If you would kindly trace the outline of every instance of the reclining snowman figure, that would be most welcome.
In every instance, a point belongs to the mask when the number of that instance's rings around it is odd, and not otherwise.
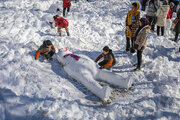
[[[87,56],[80,54],[76,55],[66,50],[59,50],[59,52],[55,55],[57,55],[57,59],[63,67],[66,73],[73,78],[82,84],[89,90],[103,101],[108,101],[111,94],[111,89],[109,86],[105,86],[103,87],[96,81],[99,80],[109,83],[120,88],[124,88],[128,89],[132,84],[131,80],[126,79],[116,74],[109,71],[106,71],[98,68],[97,64],[91,59]]]

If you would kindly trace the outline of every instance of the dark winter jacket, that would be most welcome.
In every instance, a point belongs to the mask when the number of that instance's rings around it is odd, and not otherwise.
[[[71,7],[71,0],[63,0],[63,8]]]
[[[104,68],[109,67],[110,67],[115,64],[116,61],[113,53],[112,54],[112,50],[110,49],[108,54],[106,55],[103,54],[103,53],[98,56],[95,61],[95,62],[99,61],[103,56],[105,61],[106,59],[108,62],[102,67],[106,67]]]
[[[47,55],[51,50],[54,50],[55,52],[55,48],[54,45],[51,45],[51,46],[47,48],[46,45],[42,44],[44,45],[41,45],[39,49],[36,51],[35,57],[36,61],[39,57],[39,54],[43,54]]]
[[[174,30],[176,33],[180,33],[180,8],[177,13],[177,17],[179,20],[179,21],[176,25],[174,29]]]
[[[146,6],[146,3],[150,0],[140,0],[142,6]]]
[[[156,13],[158,9],[160,6],[160,0],[150,0],[148,9],[147,10],[147,16],[155,17],[156,15]]]

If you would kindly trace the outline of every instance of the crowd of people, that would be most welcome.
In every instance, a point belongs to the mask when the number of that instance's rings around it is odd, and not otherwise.
[[[173,39],[174,42],[178,42],[178,38],[180,31],[180,17],[179,0],[140,0],[141,5],[141,9],[142,11],[146,11],[145,17],[144,18],[140,18],[141,13],[139,9],[140,9],[140,4],[137,2],[132,3],[131,8],[131,10],[127,13],[126,22],[126,28],[125,32],[126,36],[126,52],[130,51],[130,53],[135,53],[133,52],[137,51],[137,64],[135,64],[136,68],[135,67],[134,71],[141,70],[142,57],[142,53],[145,48],[147,43],[147,39],[149,32],[157,32],[157,36],[161,36],[170,35],[168,34],[170,30],[174,31],[175,35]],[[172,17],[173,13],[176,13],[176,19],[172,21]],[[146,9],[146,5],[147,7],[148,5],[147,10]],[[169,23],[168,25],[167,27],[167,22]],[[179,51],[180,53],[180,49],[179,47]],[[156,30],[154,29],[157,28]]]
[[[147,38],[149,33],[152,32],[157,31],[157,35],[159,36],[163,36],[168,33],[171,29],[175,32],[175,36],[173,40],[174,42],[178,42],[178,36],[180,32],[180,17],[179,0],[140,0],[140,4],[138,1],[133,3],[132,2],[131,9],[128,11],[125,23],[126,27],[125,31],[126,39],[126,51],[132,53],[138,52],[137,53],[137,63],[133,65],[137,67],[133,71],[137,71],[141,70],[142,58],[142,54],[147,45]],[[68,22],[65,18],[63,18],[70,10],[71,4],[71,0],[63,0],[63,17],[56,15],[53,17],[54,21],[52,23],[53,28],[57,27],[57,30],[59,34],[60,37],[61,35],[61,28],[65,28],[67,35],[70,36],[70,34],[68,28],[69,23]],[[115,65],[116,61],[116,60],[111,49],[107,46],[106,45],[103,49],[103,53],[98,56],[94,62],[98,62],[103,56],[104,60],[98,63],[99,67],[99,69],[105,69],[109,70]],[[39,54],[43,56],[47,59],[53,60],[52,59],[53,54],[55,54],[55,50],[54,46],[50,40],[45,40],[38,50],[36,51],[35,58],[37,60],[39,56]],[[142,11],[146,11],[146,13],[145,17],[140,18],[140,7]],[[176,18],[172,21],[172,17],[173,13],[176,13]],[[167,20],[171,24],[166,28],[165,28]],[[66,10],[67,8],[67,12],[66,14]],[[157,28],[157,30],[154,29]],[[180,52],[180,47],[179,50]]]

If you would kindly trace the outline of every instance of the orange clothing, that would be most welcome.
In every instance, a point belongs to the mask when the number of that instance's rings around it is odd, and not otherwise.
[[[42,45],[41,45],[39,49],[36,51],[35,57],[36,61],[39,57],[39,53],[40,55],[41,53],[44,54],[48,54],[52,49],[55,50],[55,48],[53,44],[51,47],[47,48],[46,46]]]
[[[112,52],[109,52],[107,55],[101,54],[97,57],[95,61],[97,62],[98,61],[103,57],[105,58],[103,59],[109,61],[103,66],[105,67],[109,67],[113,65],[113,62],[115,62],[115,58]]]

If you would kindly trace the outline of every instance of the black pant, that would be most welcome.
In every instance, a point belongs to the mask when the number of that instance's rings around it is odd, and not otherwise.
[[[157,26],[157,34],[159,37],[160,33],[160,28],[161,30],[161,35],[164,36],[164,25],[163,27]]]
[[[141,50],[137,50],[137,68],[140,68],[142,63],[142,55],[143,49],[139,49]]]
[[[156,21],[156,17],[148,16],[147,18],[150,22],[151,30],[154,31],[155,26],[157,19]]]
[[[45,54],[41,53],[41,55],[45,57],[47,59],[51,58],[54,54],[55,52],[55,50],[53,49],[47,54]]]
[[[178,42],[178,37],[179,33],[177,32],[176,31],[174,41],[177,42]]]
[[[104,60],[98,63],[99,66],[103,66],[108,63],[108,60]],[[106,68],[109,69],[113,66],[114,66],[116,62],[114,60],[112,64],[112,65]]]
[[[66,8],[63,8],[63,17],[65,17],[65,14]],[[70,7],[67,7],[67,12],[71,11],[70,10]]]
[[[132,37],[131,40],[131,46],[130,43],[130,38],[126,38],[126,51],[132,50],[131,51],[133,54],[135,52],[134,45],[134,37]]]

